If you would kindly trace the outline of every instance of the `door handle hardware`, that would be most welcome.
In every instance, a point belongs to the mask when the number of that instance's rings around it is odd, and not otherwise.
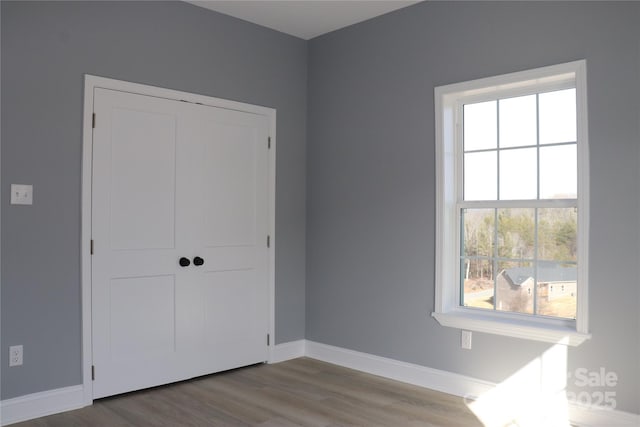
[[[179,260],[179,265],[183,267],[185,267],[189,266],[191,262],[190,261],[189,259],[185,257],[181,257]]]
[[[196,266],[200,266],[204,264],[204,259],[198,256],[195,256],[193,260],[193,264]]]

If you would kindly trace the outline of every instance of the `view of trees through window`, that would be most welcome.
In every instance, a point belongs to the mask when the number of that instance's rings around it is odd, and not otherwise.
[[[575,318],[576,303],[577,213],[576,208],[552,208],[498,209],[465,209],[462,216],[462,272],[464,305],[469,306],[569,318]]]
[[[461,304],[465,306],[573,319],[576,315],[577,254],[577,150],[575,88],[464,105],[463,198],[460,208],[460,249]]]

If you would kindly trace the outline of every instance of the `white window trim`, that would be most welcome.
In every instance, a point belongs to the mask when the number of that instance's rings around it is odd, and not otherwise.
[[[586,66],[585,60],[567,63],[444,86],[435,87],[436,149],[436,258],[435,309],[432,316],[443,326],[502,335],[519,338],[577,346],[591,337],[588,331],[588,276],[589,178]],[[456,117],[462,99],[466,103],[511,96],[523,95],[540,90],[558,90],[569,86],[575,85],[577,108],[578,198],[578,278],[576,320],[572,320],[473,308],[460,306],[459,265],[459,236],[456,207],[457,195],[461,188],[456,188],[458,170],[461,166],[456,158],[456,141],[460,139],[461,123]]]

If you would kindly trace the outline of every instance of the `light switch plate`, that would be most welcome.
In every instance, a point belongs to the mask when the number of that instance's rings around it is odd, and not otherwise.
[[[11,184],[11,204],[16,205],[33,205],[33,185]]]

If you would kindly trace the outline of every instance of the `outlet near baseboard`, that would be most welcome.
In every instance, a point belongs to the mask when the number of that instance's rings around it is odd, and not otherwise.
[[[472,347],[472,332],[467,330],[462,330],[461,333],[461,347],[464,349],[471,349]]]
[[[13,346],[9,346],[9,365],[10,367],[19,366],[23,365],[23,345],[17,345]]]

